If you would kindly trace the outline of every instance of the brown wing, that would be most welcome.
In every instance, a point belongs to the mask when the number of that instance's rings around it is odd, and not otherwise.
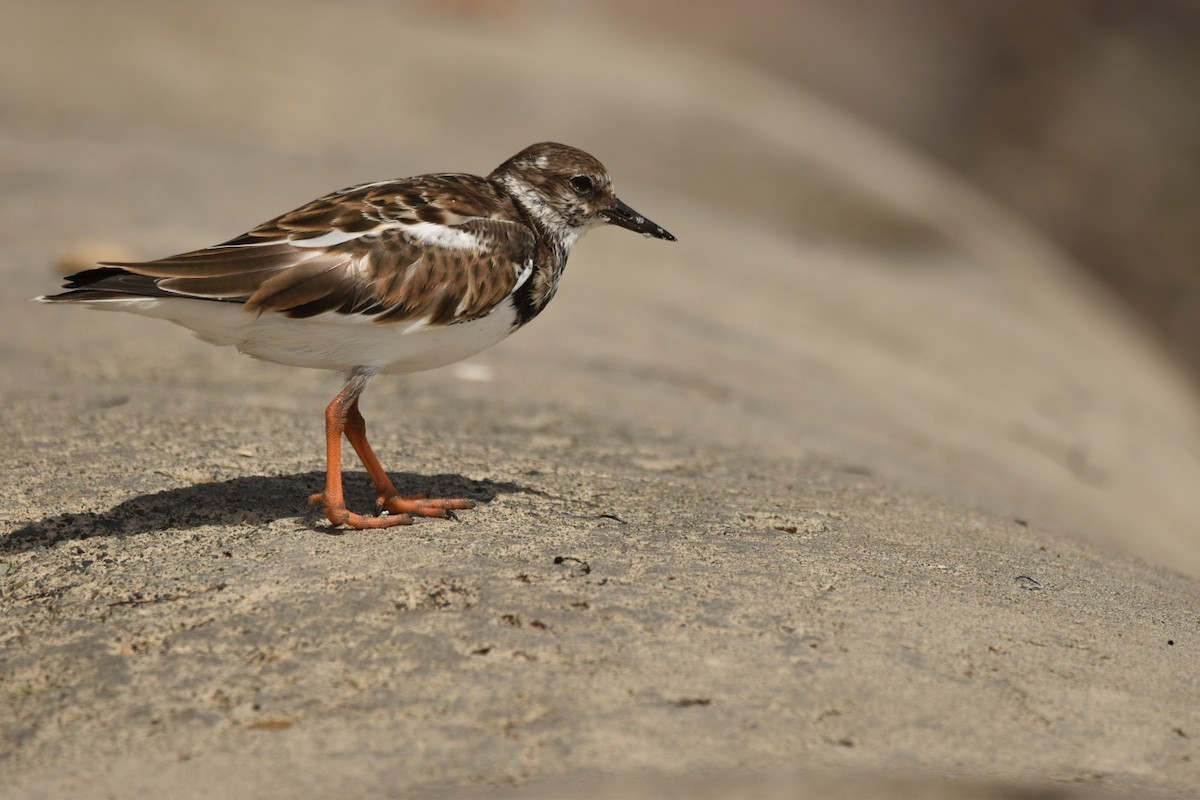
[[[243,303],[248,311],[305,317],[327,312],[373,315],[379,323],[427,318],[434,325],[482,317],[507,297],[530,272],[536,242],[532,230],[523,223],[511,200],[483,178],[465,175],[436,175],[351,188],[328,196],[279,217],[221,245],[149,262],[112,264],[128,274],[150,278],[155,293]],[[117,283],[110,270],[94,270],[107,280]],[[74,288],[105,289],[101,284],[77,284]]]

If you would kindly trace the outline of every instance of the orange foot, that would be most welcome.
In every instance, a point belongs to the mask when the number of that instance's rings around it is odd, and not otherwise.
[[[453,511],[473,508],[476,503],[465,499],[431,499],[424,495],[400,496],[367,441],[365,423],[358,409],[358,398],[374,372],[362,371],[353,373],[342,390],[325,410],[327,463],[325,491],[309,496],[309,505],[323,504],[326,518],[334,525],[346,525],[358,529],[373,529],[412,524],[414,516],[444,518],[453,518]],[[344,500],[341,464],[341,440],[344,434],[366,469],[377,491],[377,505],[388,512],[388,516],[365,516],[348,511]]]
[[[310,505],[323,504],[325,517],[334,525],[345,525],[357,529],[376,529],[413,524],[413,516],[440,518],[453,518],[453,511],[475,508],[475,502],[466,499],[450,498],[403,497],[398,495],[387,498],[379,497],[379,506],[389,512],[387,516],[366,516],[349,511],[342,499],[336,497],[333,503],[326,502],[324,492],[311,495],[308,501]]]
[[[453,518],[452,511],[470,509],[475,507],[475,502],[461,498],[429,498],[423,495],[402,497],[397,494],[390,497],[379,497],[378,504],[392,515],[414,515],[422,517],[443,518]]]

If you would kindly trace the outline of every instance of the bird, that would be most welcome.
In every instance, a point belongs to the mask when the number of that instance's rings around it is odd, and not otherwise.
[[[345,375],[344,385],[325,410],[326,472],[324,489],[308,498],[335,528],[376,529],[412,523],[414,517],[448,518],[475,505],[471,499],[400,495],[369,443],[358,400],[367,386],[379,374],[407,374],[452,364],[497,344],[538,316],[556,294],[570,253],[585,231],[608,224],[665,241],[677,238],[618,199],[608,172],[597,158],[568,145],[544,141],[525,148],[484,177],[465,173],[439,173],[361,184],[325,195],[218,245],[150,261],[104,262],[66,277],[60,293],[35,298],[45,302],[128,312],[177,323],[211,344],[233,346],[244,355],[279,364],[338,371]],[[342,437],[352,446],[377,491],[377,512],[363,515],[348,509],[343,495]]]

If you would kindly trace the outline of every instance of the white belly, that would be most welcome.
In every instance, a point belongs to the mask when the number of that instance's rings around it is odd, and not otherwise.
[[[168,320],[191,330],[200,338],[212,344],[234,346],[241,352],[259,359],[287,365],[344,371],[359,367],[397,374],[416,372],[451,364],[497,344],[514,331],[515,312],[510,299],[484,317],[463,323],[430,327],[421,322],[377,323],[369,317],[328,313],[305,319],[294,319],[271,313],[257,316],[244,310],[240,304],[178,298],[167,300],[140,298],[128,300],[108,300],[89,303],[91,307],[109,310],[120,310]]]

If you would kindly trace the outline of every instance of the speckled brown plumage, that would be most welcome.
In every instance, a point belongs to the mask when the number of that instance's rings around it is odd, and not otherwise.
[[[536,251],[536,237],[510,200],[492,182],[470,175],[436,175],[358,187],[329,195],[274,219],[222,245],[147,262],[105,265],[151,279],[143,285],[177,295],[242,302],[248,312],[276,312],[299,318],[330,312],[371,315],[378,322],[400,322],[428,317],[430,325],[477,319],[503,301],[511,292]],[[471,248],[439,246],[416,237],[410,227],[424,223],[461,232],[473,238]],[[333,233],[359,234],[353,238],[317,248],[305,243]],[[98,279],[87,286],[94,291],[112,286]],[[118,290],[128,292],[132,288],[128,280]]]

